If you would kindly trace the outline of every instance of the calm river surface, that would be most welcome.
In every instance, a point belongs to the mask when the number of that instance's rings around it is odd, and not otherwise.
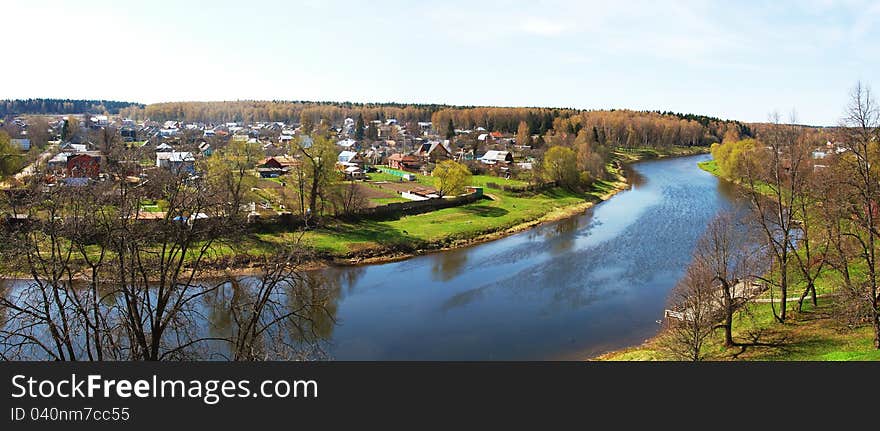
[[[695,163],[711,158],[703,155],[643,162],[633,165],[632,187],[580,216],[482,245],[418,257],[400,262],[351,268],[329,268],[324,271],[342,283],[336,313],[338,325],[332,330],[330,354],[338,360],[529,360],[580,359],[625,346],[637,344],[656,333],[669,290],[683,274],[696,241],[716,212],[738,204],[731,186],[700,170]]]

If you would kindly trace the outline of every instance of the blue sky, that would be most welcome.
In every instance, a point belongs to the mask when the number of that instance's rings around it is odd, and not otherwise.
[[[148,102],[191,100],[278,99],[290,100],[387,101],[479,105],[654,109],[706,114],[746,121],[765,121],[771,111],[796,112],[799,123],[836,125],[846,102],[847,92],[858,81],[880,85],[880,2],[815,0],[768,2],[689,1],[669,2],[633,1],[271,1],[267,0],[205,1],[3,0],[3,33],[16,49],[6,51],[0,79],[0,98],[54,97],[115,99]]]

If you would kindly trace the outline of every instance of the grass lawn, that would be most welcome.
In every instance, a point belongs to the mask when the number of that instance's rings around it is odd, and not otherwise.
[[[585,201],[585,197],[558,188],[532,197],[517,197],[492,189],[488,189],[494,200],[486,199],[472,204],[389,220],[366,220],[350,223],[340,222],[305,234],[305,242],[318,250],[344,255],[367,248],[398,248],[407,249],[420,247],[430,243],[440,243],[469,238],[485,233],[503,230],[522,223],[538,219],[551,213]]]
[[[774,322],[770,303],[754,303],[737,313],[734,324],[734,340],[746,341],[757,335],[759,342],[771,344],[776,346],[751,346],[742,351],[740,347],[724,348],[722,330],[715,331],[703,348],[708,360],[793,360],[814,361],[837,360],[880,360],[880,351],[873,348],[873,333],[871,327],[867,325],[851,329],[841,324],[834,318],[831,299],[820,298],[818,308],[809,303],[801,313],[790,310],[791,316],[784,325]],[[629,361],[666,360],[672,359],[662,346],[659,336],[640,346],[601,356],[599,360]]]

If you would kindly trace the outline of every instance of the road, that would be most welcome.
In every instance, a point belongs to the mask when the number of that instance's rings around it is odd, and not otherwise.
[[[52,148],[55,146],[50,146],[38,157],[36,161],[23,168],[20,172],[14,175],[15,180],[20,180],[27,177],[33,175],[37,167],[42,163],[49,159],[52,155]]]

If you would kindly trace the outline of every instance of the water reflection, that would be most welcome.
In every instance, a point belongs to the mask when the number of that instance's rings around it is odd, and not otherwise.
[[[433,259],[432,266],[432,279],[445,282],[451,280],[460,274],[466,267],[468,260],[468,250],[452,250],[432,255]]]
[[[304,279],[305,283],[304,289],[299,289],[295,292],[288,292],[287,296],[289,309],[293,313],[288,322],[288,329],[296,340],[306,342],[313,340],[330,340],[335,327],[339,301],[344,282],[348,283],[352,274],[346,271],[328,271],[327,273],[311,272],[305,275]]]
[[[11,281],[10,283],[7,279],[0,278],[0,297],[3,297],[4,299],[8,299]],[[0,304],[0,329],[4,328],[6,325],[8,317],[8,311],[6,307]]]
[[[586,212],[584,217],[574,217],[560,221],[540,230],[546,241],[550,242],[550,251],[554,254],[562,254],[572,249],[575,243],[576,233],[581,226],[589,223],[592,213],[591,209]]]

